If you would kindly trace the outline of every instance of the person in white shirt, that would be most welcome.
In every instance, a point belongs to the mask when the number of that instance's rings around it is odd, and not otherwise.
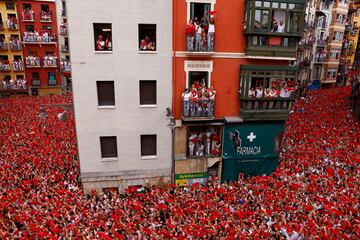
[[[255,91],[253,87],[251,87],[248,92],[248,98],[252,98],[256,96],[256,95]]]
[[[256,97],[258,98],[262,98],[263,96],[263,87],[261,84],[256,90]]]
[[[190,107],[190,103],[191,93],[190,94],[189,89],[186,88],[182,94],[183,102],[183,112],[185,117],[189,116]]]
[[[202,47],[201,48],[202,41],[201,32],[202,34],[202,29],[199,22],[196,22],[195,27],[196,25],[195,36],[196,43],[195,47],[195,51],[201,51]]]
[[[284,21],[282,20],[280,20],[280,24],[278,25],[277,32],[282,33],[284,33],[285,27]]]
[[[212,16],[209,20],[208,32],[207,37],[207,51],[212,52],[214,51],[214,42],[215,30],[214,19]]]

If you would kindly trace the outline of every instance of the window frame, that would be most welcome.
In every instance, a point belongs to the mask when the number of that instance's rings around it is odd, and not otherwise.
[[[119,153],[118,148],[117,136],[99,136],[100,148],[101,159],[104,160],[117,160],[118,158]],[[115,149],[110,149],[113,151],[110,153],[105,153],[106,148],[105,144],[104,146],[106,140],[110,141],[110,140],[115,142],[111,142],[111,144],[116,144],[113,146],[108,147],[110,148],[115,147]]]
[[[158,151],[157,146],[158,143],[157,134],[144,134],[140,135],[140,153],[141,159],[152,159],[157,158]],[[148,154],[143,152],[144,148],[143,149],[143,144],[145,144],[146,139],[142,139],[147,137],[151,137],[151,138],[155,137],[155,143],[153,143],[155,148],[150,150],[148,148],[147,151],[152,151]]]
[[[112,53],[113,51],[113,28],[112,23],[105,23],[93,22],[92,25],[94,41],[93,45],[95,54],[96,53]],[[107,49],[109,47],[105,47],[107,48],[103,50],[97,50],[97,40],[100,34],[101,36],[102,34],[104,43],[106,42],[106,37],[104,37],[104,31],[101,31],[103,33],[99,34],[98,33],[96,30],[97,26],[99,28],[103,28],[102,30],[105,28],[109,29],[111,30],[106,32],[110,32],[110,41],[108,42],[111,42],[111,50]],[[107,25],[109,26],[104,26]]]
[[[56,73],[54,72],[48,72],[48,85],[51,86],[57,85]],[[51,83],[50,80],[50,75],[54,76],[54,79],[55,83]]]
[[[155,80],[139,80],[139,103],[140,107],[156,107],[157,105],[157,81]],[[146,100],[144,100],[144,98],[142,102],[142,96],[145,94],[142,94],[142,84],[155,84],[155,92],[153,94],[154,99],[150,99],[155,101],[147,103],[146,104]],[[153,87],[152,85],[151,87]]]
[[[155,24],[151,23],[139,23],[138,26],[138,49],[139,53],[145,52],[146,53],[156,53],[158,49],[158,28],[156,22]],[[141,39],[142,34],[143,33],[141,32],[146,30],[140,28],[145,26],[147,25],[150,28],[155,27],[155,41],[154,39],[155,45],[155,49],[153,50],[147,50],[149,49],[143,50],[141,49],[140,44],[143,39]],[[152,30],[154,30],[153,28]]]
[[[115,108],[116,104],[115,89],[115,81],[111,80],[99,80],[97,81],[96,82],[97,100],[98,107],[99,109],[104,108]],[[109,101],[114,104],[102,103],[101,102],[101,101],[99,93],[99,88],[100,84],[109,84],[112,83],[112,95],[114,96],[110,96],[109,100],[108,98],[107,100],[105,96],[105,99],[106,100],[102,99],[102,101]],[[102,93],[106,95],[108,94],[104,93]],[[105,91],[104,89],[101,90]]]

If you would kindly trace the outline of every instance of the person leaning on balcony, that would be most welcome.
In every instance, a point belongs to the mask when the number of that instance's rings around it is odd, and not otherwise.
[[[255,93],[254,87],[251,87],[248,92],[248,98],[252,98],[256,96],[256,91]]]
[[[210,115],[211,117],[214,113],[215,99],[216,95],[216,91],[213,86],[210,86],[209,90],[208,88],[207,91],[209,94],[210,101],[209,106]]]
[[[189,116],[190,108],[190,103],[191,93],[190,93],[188,88],[186,88],[182,94],[183,104],[183,109],[184,113],[183,111],[185,117],[188,117]]]
[[[280,20],[280,24],[278,25],[277,32],[282,33],[284,33],[285,27],[284,21],[282,20]]]
[[[257,87],[255,91],[256,93],[256,98],[262,98],[263,96],[263,86],[261,85],[259,85],[258,89]]]
[[[193,51],[194,47],[194,40],[195,30],[195,26],[193,22],[194,21],[190,19],[186,27],[187,44],[187,51]]]

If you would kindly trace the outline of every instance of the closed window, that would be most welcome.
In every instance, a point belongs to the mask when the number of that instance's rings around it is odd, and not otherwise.
[[[15,8],[15,7],[14,3],[7,2],[6,5],[6,9],[9,10],[14,10]]]
[[[114,81],[97,81],[97,86],[98,104],[100,106],[113,106],[115,105],[114,86]]]
[[[95,51],[112,51],[112,27],[110,23],[95,23],[93,24],[94,32],[94,41]]]
[[[101,156],[103,158],[113,158],[118,157],[117,146],[117,140],[116,136],[103,136],[105,137],[100,137]]]
[[[143,81],[141,80],[139,85],[140,95],[140,105],[155,105],[156,103],[156,81]]]
[[[157,154],[157,136],[155,135],[141,135],[141,156],[156,156]]]

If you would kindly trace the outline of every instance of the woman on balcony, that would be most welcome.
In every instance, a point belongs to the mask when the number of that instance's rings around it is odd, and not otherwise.
[[[195,27],[196,25],[195,34],[196,32],[195,39],[196,43],[195,47],[195,51],[199,52],[200,51],[202,50],[202,28],[199,22],[196,22],[196,23]]]
[[[214,51],[214,42],[215,32],[214,17],[210,17],[210,18],[207,16],[209,24],[208,26],[207,41],[207,51],[212,52]]]

